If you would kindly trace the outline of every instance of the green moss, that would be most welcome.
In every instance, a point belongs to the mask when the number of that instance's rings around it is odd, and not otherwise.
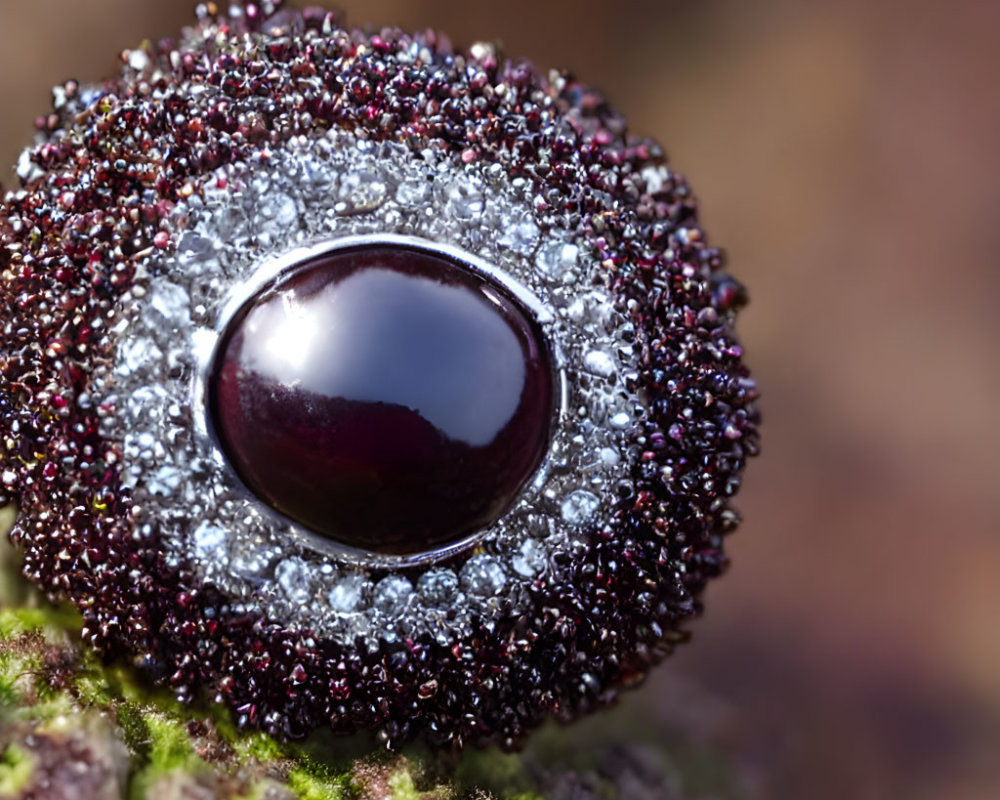
[[[406,769],[400,769],[392,775],[389,781],[389,785],[392,792],[392,800],[421,800],[421,793],[416,790],[411,773]]]
[[[232,769],[248,770],[247,800],[261,798],[272,781],[264,776],[280,762],[293,764],[289,786],[302,800],[357,800],[359,794],[351,780],[351,758],[336,764],[297,745],[283,744],[262,733],[240,731],[224,708],[190,708],[181,704],[168,692],[151,688],[133,669],[121,666],[104,666],[93,652],[78,645],[82,619],[75,609],[50,605],[19,576],[17,552],[4,537],[15,512],[10,508],[0,508],[0,607],[0,728],[9,723],[52,724],[61,718],[70,728],[94,712],[117,723],[114,730],[133,758],[128,795],[133,800],[144,800],[157,782],[176,773],[200,775]],[[190,721],[207,722],[234,754],[228,766],[210,765],[198,755],[187,728]],[[19,793],[18,788],[34,766],[27,753],[12,745],[0,757],[0,796]],[[46,666],[52,654],[66,655],[69,685],[63,687]]]
[[[253,760],[264,763],[284,759],[289,757],[288,749],[266,734],[255,733],[241,735],[223,734],[223,739],[233,747],[242,760]]]
[[[75,710],[69,697],[50,682],[50,676],[45,666],[42,649],[47,646],[43,639],[20,633],[12,638],[6,639],[0,636],[0,723],[27,720],[49,721],[67,715],[72,715]]]
[[[291,758],[290,746],[283,745],[273,738],[261,732],[241,730],[234,722],[228,710],[221,706],[214,706],[210,709],[211,719],[221,740],[233,748],[240,760],[251,760],[263,763]]]
[[[300,767],[292,770],[288,777],[288,786],[300,800],[350,800],[356,795],[347,776],[332,777],[328,775],[324,775],[319,771],[305,767]]]
[[[23,701],[18,683],[22,680],[23,666],[20,659],[5,650],[2,645],[2,639],[0,639],[0,712],[7,710],[15,710],[23,706]]]
[[[139,759],[144,762],[149,760],[152,739],[152,735],[143,710],[134,704],[124,703],[117,708],[117,717],[123,743],[130,752]]]
[[[16,689],[13,681],[3,674],[2,664],[0,664],[0,714],[7,710],[14,709],[20,706],[20,696]]]
[[[13,796],[19,796],[29,784],[34,773],[35,761],[30,754],[15,743],[11,743],[5,750],[0,758],[0,797]]]
[[[146,718],[146,723],[150,736],[149,758],[152,765],[165,772],[180,767],[189,767],[193,759],[200,761],[195,753],[185,726],[179,721],[158,713],[149,713]]]
[[[28,709],[24,709],[21,715],[24,718],[43,723],[56,730],[68,730],[74,728],[73,718],[80,713],[80,709],[76,707],[71,698],[62,693],[55,693],[50,698]]]
[[[74,684],[74,690],[81,704],[100,707],[116,706],[122,703],[132,703],[137,706],[152,705],[158,709],[160,701],[168,704],[169,710],[174,710],[169,704],[174,700],[172,696],[146,688],[132,670],[118,666],[104,666],[88,651],[77,672]]]
[[[131,719],[132,736],[141,736],[144,728],[148,739],[143,748],[142,742],[134,742],[145,754],[143,759],[145,763],[132,777],[129,788],[129,797],[133,800],[144,800],[150,795],[149,788],[162,778],[174,772],[180,772],[186,775],[195,775],[209,771],[209,767],[195,752],[186,728],[182,722],[159,713],[152,712],[133,706],[124,716]]]
[[[25,633],[43,629],[48,622],[49,615],[47,609],[37,608],[0,609],[0,639],[8,640]]]
[[[72,607],[41,605],[37,607],[32,606],[11,608],[0,607],[0,639],[8,639],[24,633],[36,631],[48,631],[54,633],[77,632],[82,626],[82,619]]]

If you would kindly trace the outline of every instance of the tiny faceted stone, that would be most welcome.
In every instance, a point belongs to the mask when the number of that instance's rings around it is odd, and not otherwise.
[[[563,502],[561,506],[561,513],[564,519],[571,524],[581,524],[585,522],[597,511],[599,504],[598,498],[592,493],[585,490],[578,490],[569,495]]]
[[[407,579],[396,576],[391,576],[384,579],[376,586],[374,602],[377,608],[386,614],[397,615],[403,610],[408,602],[413,591],[412,584]]]
[[[494,557],[484,554],[472,557],[462,570],[462,578],[463,586],[472,594],[483,596],[494,596],[502,590],[507,580],[504,570]]]
[[[310,576],[308,567],[300,558],[290,558],[281,562],[276,569],[276,576],[278,583],[289,600],[298,603],[304,603],[308,601],[311,595]]]
[[[255,297],[237,314],[224,335],[209,389],[214,422],[223,448],[246,486],[278,511],[323,537],[353,548],[385,554],[418,553],[457,541],[488,525],[506,509],[546,451],[553,406],[553,383],[547,348],[535,323],[499,288],[463,266],[435,254],[404,247],[379,245],[322,255]]]
[[[346,576],[339,581],[329,593],[329,602],[332,609],[342,613],[348,613],[356,611],[363,603],[363,593],[367,582],[363,576],[355,574]]]
[[[442,604],[451,601],[457,593],[459,588],[459,581],[454,572],[448,569],[432,569],[424,574],[419,581],[418,588],[426,601],[432,604]]]

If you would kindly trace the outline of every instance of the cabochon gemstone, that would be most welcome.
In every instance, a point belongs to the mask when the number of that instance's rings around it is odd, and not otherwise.
[[[278,512],[334,543],[379,554],[407,555],[427,552],[460,541],[500,517],[538,466],[547,447],[553,409],[552,367],[543,335],[531,315],[499,285],[444,255],[408,246],[380,244],[333,251],[298,266],[245,303],[223,331],[208,384],[210,414],[221,446],[244,485]]]

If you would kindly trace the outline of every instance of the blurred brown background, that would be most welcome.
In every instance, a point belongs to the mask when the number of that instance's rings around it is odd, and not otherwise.
[[[1000,790],[1000,528],[997,509],[1000,443],[997,297],[1000,293],[1000,101],[1000,2],[909,0],[818,2],[715,0],[526,0],[473,4],[442,0],[342,0],[352,22],[446,29],[458,45],[480,38],[503,38],[508,54],[528,56],[544,67],[567,66],[609,94],[639,132],[656,135],[702,198],[703,218],[714,241],[730,250],[732,271],[749,286],[754,301],[741,320],[741,334],[765,396],[764,456],[752,465],[739,503],[747,522],[729,545],[734,569],[708,593],[708,613],[695,627],[695,643],[675,655],[625,707],[724,746],[747,783],[763,798],[995,798]],[[96,79],[115,69],[116,52],[145,38],[171,34],[188,19],[194,0],[36,0],[4,4],[0,16],[0,164],[11,165],[48,103],[48,87],[67,78]]]

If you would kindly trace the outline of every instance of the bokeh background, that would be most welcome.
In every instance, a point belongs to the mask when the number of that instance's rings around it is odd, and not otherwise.
[[[752,464],[739,503],[747,521],[729,544],[734,568],[707,593],[708,614],[694,625],[695,638],[614,713],[724,749],[749,793],[762,798],[995,799],[1000,785],[1000,418],[1000,222],[1000,3],[974,0],[842,0],[836,3],[777,0],[513,0],[481,4],[441,0],[340,0],[352,23],[443,29],[461,46],[479,38],[502,39],[508,55],[530,57],[544,67],[568,67],[609,94],[637,130],[664,142],[674,168],[692,179],[711,238],[730,252],[731,271],[749,286],[753,300],[740,321],[741,335],[764,393],[764,456]],[[49,86],[66,79],[95,80],[115,69],[117,52],[144,39],[170,35],[189,19],[194,0],[34,0],[0,7],[0,165],[11,165],[32,134],[32,119],[47,110]]]

